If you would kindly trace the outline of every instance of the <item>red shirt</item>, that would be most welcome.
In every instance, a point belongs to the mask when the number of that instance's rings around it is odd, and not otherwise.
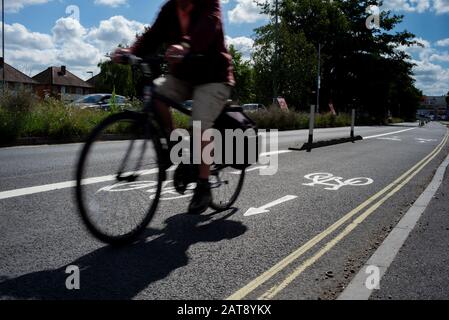
[[[188,30],[190,23],[190,15],[193,8],[193,3],[191,3],[187,8],[183,9],[179,6],[177,8],[177,12],[180,24],[181,32],[183,36],[187,36],[189,30]]]
[[[175,0],[169,0],[162,8],[154,24],[141,36],[137,40],[131,49],[134,54],[143,57],[150,55],[155,54],[161,46],[176,44],[186,41],[190,44],[190,53],[194,55],[199,54],[205,57],[199,58],[185,59],[185,61],[177,66],[173,73],[178,78],[196,85],[207,83],[221,82],[228,83],[230,86],[235,84],[232,65],[232,59],[226,47],[224,37],[220,4],[220,0],[193,0],[194,4],[193,8],[190,14],[188,24],[184,19],[182,23],[179,18],[178,7]]]

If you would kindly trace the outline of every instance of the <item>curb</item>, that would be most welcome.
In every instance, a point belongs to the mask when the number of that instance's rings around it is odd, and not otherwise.
[[[342,138],[327,140],[317,141],[310,144],[309,143],[305,143],[300,147],[290,147],[287,149],[297,151],[309,150],[317,148],[329,146],[334,145],[362,140],[363,140],[363,136],[357,135],[359,136],[352,137]]]

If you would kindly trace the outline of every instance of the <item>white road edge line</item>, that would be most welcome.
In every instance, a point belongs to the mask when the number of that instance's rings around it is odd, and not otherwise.
[[[367,268],[374,266],[379,267],[379,283],[408,237],[410,233],[414,228],[440,186],[444,178],[445,171],[449,165],[449,154],[436,171],[436,172],[431,182],[409,210],[407,212],[371,257],[359,271],[346,288],[339,296],[337,300],[368,300],[375,289],[367,289],[366,282],[372,273]]]
[[[24,188],[16,189],[0,192],[0,200],[5,199],[27,195],[44,192],[75,187],[76,183],[75,179],[74,180],[56,183]],[[115,180],[116,176],[114,175],[107,175],[105,176],[87,178],[82,180],[82,184],[85,185],[93,184]],[[148,170],[143,170],[139,172],[140,176],[153,174],[158,172],[158,169],[152,169]],[[124,173],[125,176],[128,173]],[[172,168],[168,171],[173,170]]]
[[[369,139],[385,136],[389,135],[403,132],[416,129],[415,127],[413,128],[411,128],[397,131],[381,134],[371,136],[363,137],[364,140]]]
[[[27,195],[44,192],[63,189],[75,187],[76,185],[76,181],[72,180],[71,181],[67,181],[56,183],[37,186],[21,188],[17,189],[9,190],[0,192],[0,200]],[[107,175],[105,176],[95,177],[83,179],[83,184],[85,185],[111,181],[115,180],[115,175]],[[292,152],[289,150],[278,150],[260,154],[260,157],[276,154],[280,154]],[[149,170],[144,170],[139,173],[142,175],[147,175],[157,173],[159,169],[151,169]],[[174,170],[174,166],[168,170],[169,171]]]

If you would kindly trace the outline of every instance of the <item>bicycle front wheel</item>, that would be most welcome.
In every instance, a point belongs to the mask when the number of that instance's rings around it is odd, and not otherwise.
[[[156,211],[161,191],[163,176],[163,170],[159,168],[162,150],[160,140],[155,136],[150,123],[144,114],[129,112],[124,112],[108,117],[93,130],[82,150],[77,169],[76,182],[76,197],[79,210],[83,221],[91,233],[102,241],[113,244],[120,244],[132,241],[145,229]]]

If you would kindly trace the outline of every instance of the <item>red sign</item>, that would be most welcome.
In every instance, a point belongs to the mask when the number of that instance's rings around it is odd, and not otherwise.
[[[282,110],[288,110],[288,106],[284,98],[280,97],[278,97],[277,100],[277,102],[279,106]]]
[[[332,114],[335,115],[336,115],[336,111],[335,110],[332,102],[329,103],[329,108]]]

